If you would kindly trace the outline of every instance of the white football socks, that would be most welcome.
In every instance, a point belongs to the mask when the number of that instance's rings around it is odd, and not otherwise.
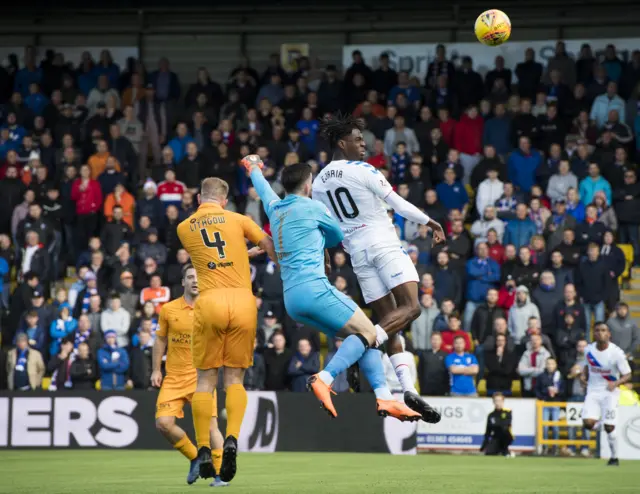
[[[386,386],[375,389],[374,388],[374,393],[377,399],[388,401],[394,399],[392,394],[387,386]]]
[[[380,325],[376,324],[375,326],[376,332],[376,347],[380,347],[383,344],[388,340],[388,335]]]
[[[411,360],[413,359],[413,355],[408,352],[403,352],[389,356],[391,362],[403,391],[404,392],[408,391],[413,393],[418,394],[410,370]]]
[[[324,370],[321,370],[318,375],[319,379],[329,386],[331,386],[334,380],[330,373]]]
[[[610,450],[611,454],[610,457],[613,459],[617,459],[617,434],[615,428],[612,432],[608,433],[607,432],[607,437]]]

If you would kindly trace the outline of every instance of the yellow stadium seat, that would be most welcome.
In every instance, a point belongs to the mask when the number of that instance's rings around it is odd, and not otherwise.
[[[480,396],[486,396],[487,394],[486,381],[487,380],[483,379],[479,381],[477,385],[477,391]]]
[[[327,348],[328,346],[328,342],[326,334],[322,332],[319,332],[319,336],[321,348]]]
[[[50,386],[51,382],[51,378],[49,377],[44,377],[42,380],[42,389],[44,390],[48,390]]]
[[[99,380],[97,381],[96,381],[95,385],[95,389],[98,391],[102,390],[101,389],[101,381]]]
[[[521,382],[519,379],[515,379],[512,383],[512,395],[515,397],[520,397],[521,395]]]
[[[475,191],[470,184],[466,184],[465,187],[465,189],[471,202],[473,202],[473,200],[475,196]]]
[[[633,246],[630,244],[618,244],[618,247],[623,251],[625,259],[625,269],[620,277],[619,282],[624,279],[628,279],[630,276],[630,270],[633,264],[634,256]]]

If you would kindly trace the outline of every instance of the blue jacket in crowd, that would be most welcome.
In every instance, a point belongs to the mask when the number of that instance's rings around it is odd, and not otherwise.
[[[516,218],[510,220],[507,224],[503,238],[503,245],[512,244],[518,249],[522,246],[528,245],[532,236],[537,234],[537,229],[535,223],[528,217],[523,220]]]
[[[184,138],[175,137],[169,141],[168,146],[173,150],[175,163],[179,163],[183,159],[186,154],[186,148],[189,143],[194,141],[192,137],[188,133]]]
[[[124,390],[127,378],[129,366],[129,358],[125,348],[113,348],[107,345],[105,345],[98,350],[97,355],[98,364],[101,372],[101,390]],[[114,359],[114,354],[120,355]]]
[[[9,139],[6,144],[8,145],[9,150],[16,150],[22,145],[23,139],[26,133],[26,129],[19,125],[10,126],[4,123],[0,129],[1,130],[7,128],[9,131]]]
[[[26,106],[37,116],[42,116],[46,108],[49,103],[49,99],[41,93],[34,93],[27,96],[24,101]]]
[[[580,202],[573,204],[567,203],[567,213],[574,217],[578,224],[583,222],[585,217],[585,206]]]
[[[102,75],[106,75],[108,79],[110,88],[118,88],[119,82],[120,73],[120,69],[118,65],[113,63],[105,67],[105,66],[101,64],[96,65],[93,70],[94,77],[96,81]]]
[[[49,349],[50,353],[50,356],[54,356],[58,354],[63,339],[67,337],[73,337],[77,328],[77,320],[71,316],[73,310],[68,302],[64,302],[58,307],[59,317],[51,323],[49,331],[51,341]],[[66,308],[69,312],[69,316],[67,320],[60,319],[60,312]]]
[[[316,146],[317,136],[319,129],[319,124],[318,120],[299,120],[296,125],[297,128],[300,132],[300,140],[306,145],[308,149],[311,153],[315,154]],[[307,128],[308,132],[306,135],[303,131]]]
[[[0,294],[2,294],[4,289],[4,280],[5,276],[10,272],[9,266],[6,260],[2,257],[0,257]]]
[[[36,83],[40,84],[42,80],[42,69],[38,68],[32,71],[25,67],[19,70],[18,70],[15,76],[14,87],[14,92],[19,92],[25,98],[29,93],[29,87],[32,83]]]
[[[561,374],[557,370],[552,373],[550,373],[546,370],[536,378],[536,384],[535,391],[537,399],[544,401],[562,401],[562,396],[564,392],[564,383]],[[558,393],[554,397],[550,397],[548,388],[554,386],[558,389]]]
[[[594,180],[592,177],[588,176],[579,183],[579,194],[582,203],[586,206],[592,203],[596,192],[603,191],[606,196],[608,204],[612,204],[612,193],[610,184],[604,177],[600,176]]]
[[[605,93],[595,98],[590,113],[590,119],[595,121],[597,127],[602,128],[608,120],[610,111],[615,109],[618,113],[620,122],[625,122],[625,110],[626,104],[624,100],[617,95],[614,95],[612,99]]]
[[[441,204],[448,210],[457,209],[461,210],[469,202],[469,198],[465,188],[460,182],[457,181],[450,185],[445,182],[442,182],[436,186],[436,193]]]
[[[24,328],[18,331],[14,337],[13,343],[15,346],[16,342],[17,334],[21,333],[25,333],[28,338],[30,347],[38,351],[42,354],[44,359],[46,356],[46,331],[41,326],[37,326],[34,328]]]
[[[500,118],[494,117],[485,122],[483,134],[483,146],[490,145],[494,147],[498,155],[507,155],[512,148],[510,137],[510,129],[511,121],[507,116]]]
[[[312,352],[307,358],[303,357],[300,353],[296,353],[292,358],[289,364],[288,370],[288,374],[291,379],[291,390],[294,392],[307,392],[307,379],[316,373],[320,371],[320,361],[318,352]],[[301,366],[297,367],[296,364],[301,361]]]
[[[500,267],[496,261],[490,258],[482,260],[476,257],[467,261],[466,265],[467,283],[466,297],[468,301],[479,303],[485,301],[487,291],[492,288],[497,288],[500,277]]]
[[[511,182],[523,192],[528,193],[536,182],[536,172],[541,162],[541,155],[537,150],[531,149],[530,154],[526,155],[519,149],[516,149],[510,156],[508,160],[508,177]]]

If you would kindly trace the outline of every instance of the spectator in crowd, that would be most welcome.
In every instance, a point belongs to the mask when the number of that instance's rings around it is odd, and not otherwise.
[[[51,374],[52,378],[49,386],[49,390],[54,391],[59,390],[70,389],[73,387],[71,371],[70,372],[74,357],[73,353],[74,349],[74,344],[72,339],[68,338],[64,338],[58,348],[58,353],[52,353],[47,368],[47,372]]]
[[[579,193],[582,204],[586,206],[592,203],[597,192],[602,191],[605,195],[608,204],[612,204],[612,193],[611,186],[607,180],[600,174],[600,167],[597,163],[593,162],[588,165],[588,176],[581,181],[579,185]]]
[[[141,290],[140,295],[140,304],[143,304],[147,302],[152,302],[157,313],[159,313],[162,305],[170,300],[170,288],[162,285],[162,277],[155,270],[150,277],[149,286]],[[144,262],[146,267],[147,263],[153,259],[147,257]]]
[[[476,237],[476,242],[487,242],[489,231],[492,230],[496,233],[496,241],[501,242],[504,234],[504,222],[496,217],[496,210],[494,206],[490,205],[484,209],[483,216],[474,222],[471,226],[470,232]]]
[[[58,308],[58,318],[51,323],[49,333],[51,339],[51,343],[49,349],[49,355],[53,356],[58,354],[62,342],[65,338],[69,338],[74,336],[77,329],[77,320],[73,318],[70,304],[64,301]]]
[[[491,288],[486,291],[486,297],[484,302],[478,305],[474,313],[471,321],[470,330],[476,356],[480,366],[479,379],[482,379],[484,372],[484,360],[483,345],[485,341],[492,333],[496,318],[506,318],[506,314],[504,310],[497,306],[499,296],[497,288]]]
[[[417,373],[421,394],[432,396],[443,396],[449,392],[449,373],[445,364],[445,360],[448,354],[441,349],[442,345],[442,337],[440,333],[436,332],[431,334],[430,349],[419,352],[419,359]]]
[[[412,322],[410,334],[413,346],[416,351],[429,350],[431,343],[431,337],[433,330],[435,320],[439,312],[438,306],[432,294],[423,293],[420,298],[421,315]]]
[[[545,228],[544,233],[547,238],[547,244],[549,249],[554,249],[562,242],[565,230],[570,229],[575,231],[577,224],[575,217],[568,213],[566,200],[563,197],[554,202],[553,214],[548,217],[545,223]]]
[[[620,289],[618,280],[625,270],[626,262],[624,254],[620,248],[615,243],[614,235],[612,231],[606,230],[603,237],[603,244],[601,248],[601,258],[607,267],[610,278],[610,289],[607,291],[608,297],[605,301],[606,307],[608,311],[612,311],[620,299]]]
[[[552,174],[549,180],[546,193],[550,200],[555,204],[559,201],[566,199],[567,193],[570,188],[578,189],[578,179],[571,171],[569,161],[565,160],[559,160],[558,169],[557,173]]]
[[[576,272],[576,285],[577,291],[584,303],[584,311],[588,330],[591,325],[592,314],[596,321],[605,321],[605,301],[608,297],[608,291],[610,290],[611,278],[606,265],[600,256],[600,247],[594,243],[590,243],[587,252],[587,258],[582,260]]]
[[[40,237],[37,231],[31,230],[26,233],[26,242],[21,254],[20,272],[22,275],[31,272],[38,276],[39,282],[45,285],[51,280],[50,276],[52,271],[51,264],[51,258],[47,249],[40,241]]]
[[[537,379],[545,370],[546,366],[546,362],[551,356],[550,352],[542,345],[542,337],[537,334],[531,335],[531,347],[526,350],[520,359],[517,370],[522,379],[522,396],[530,398],[536,397],[536,385]]]
[[[531,237],[537,233],[537,228],[535,223],[530,218],[528,214],[528,209],[527,205],[523,203],[519,203],[516,208],[515,214],[515,218],[508,221],[503,239],[503,244],[512,244],[519,248],[528,245],[531,239]]]
[[[579,325],[580,320],[577,320],[572,312],[565,312],[563,325],[558,327],[555,332],[555,347],[558,359],[558,366],[563,374],[568,374],[570,366],[575,359],[576,344],[581,340],[585,339],[585,328]]]
[[[492,206],[504,195],[504,184],[498,177],[498,170],[494,167],[489,167],[486,173],[486,178],[479,184],[476,195],[476,208],[479,214],[484,214],[488,206]]]
[[[48,324],[46,320],[42,321],[38,309],[32,308],[31,310],[27,311],[24,317],[24,323],[19,326],[20,332],[27,335],[29,347],[37,351],[43,356],[47,355],[46,350],[47,328]],[[42,295],[38,292],[34,292],[34,295],[40,295],[36,298],[42,298]]]
[[[545,370],[536,377],[535,394],[537,399],[546,402],[556,402],[563,400],[564,386],[564,381],[561,374],[557,369],[557,364],[556,360],[552,358],[547,358],[545,365]],[[558,422],[560,418],[560,407],[546,406],[543,409],[543,420]],[[559,439],[559,426],[552,426],[552,439],[556,440]],[[550,439],[549,434],[549,427],[544,427],[543,432],[545,439]]]
[[[305,338],[298,339],[297,353],[291,359],[288,369],[288,375],[291,381],[291,390],[295,392],[307,392],[307,379],[320,370],[320,362],[318,353],[313,351],[309,340]]]
[[[261,327],[258,329],[257,336],[260,347],[271,346],[273,345],[272,338],[276,333],[282,331],[282,325],[273,311],[269,310],[264,315]]]
[[[500,266],[492,259],[488,257],[489,252],[486,243],[482,242],[477,245],[476,250],[477,256],[467,262],[466,267],[467,291],[466,296],[467,302],[465,307],[464,320],[464,327],[471,331],[471,322],[477,306],[485,301],[488,289],[496,288],[500,280]]]
[[[97,379],[97,368],[95,358],[91,357],[89,344],[84,341],[78,345],[76,357],[71,364],[70,373],[73,390],[91,390],[95,388],[95,383]]]
[[[552,335],[555,328],[555,308],[561,301],[563,296],[562,287],[558,286],[554,275],[549,271],[544,271],[540,276],[540,282],[537,287],[533,290],[532,299],[539,309],[540,314],[540,318],[543,334]]]
[[[611,342],[621,348],[629,360],[633,361],[633,354],[640,344],[640,329],[634,320],[630,316],[628,303],[623,302],[619,302],[616,306],[614,314],[606,321],[611,333]]]
[[[531,142],[529,137],[524,136],[519,139],[519,147],[510,156],[508,160],[508,176],[510,181],[521,191],[525,193],[529,192],[536,181],[536,172],[541,163],[542,159],[540,153],[535,149],[531,147]]]
[[[448,316],[448,327],[440,333],[443,341],[442,348],[445,352],[450,353],[454,352],[455,348],[455,340],[459,335],[465,342],[464,348],[465,352],[471,350],[471,340],[469,334],[462,329],[461,324],[461,319],[459,313],[456,311],[452,311]]]
[[[595,122],[598,128],[603,128],[609,117],[609,112],[613,110],[617,111],[621,121],[625,121],[625,101],[617,94],[618,88],[616,81],[609,81],[606,88],[606,93],[598,96],[594,100],[591,108],[590,119]]]
[[[511,396],[512,383],[518,363],[517,356],[513,348],[509,347],[506,334],[496,333],[495,338],[495,347],[490,349],[482,347],[483,361],[487,369],[486,379],[487,395],[490,396],[497,392],[507,396]]]
[[[529,291],[526,286],[519,285],[516,290],[516,297],[515,302],[509,311],[508,319],[509,323],[509,333],[518,343],[525,335],[528,324],[529,318],[534,317],[540,319],[540,313],[538,307],[530,301]]]
[[[463,396],[470,397],[477,396],[475,381],[475,377],[478,373],[478,363],[474,355],[465,352],[466,344],[464,337],[456,336],[454,343],[454,352],[449,354],[445,359],[445,365],[449,372],[451,377],[451,386],[450,395],[456,397]]]
[[[16,347],[8,352],[6,364],[7,366],[7,389],[18,391],[27,391],[39,389],[46,370],[41,352],[31,347],[28,334],[23,333],[19,333],[16,338]]]
[[[117,343],[117,333],[112,330],[104,332],[104,344],[98,351],[97,355],[98,365],[100,369],[101,390],[124,390],[129,370],[130,360],[125,348],[119,347]]]
[[[135,389],[151,389],[152,360],[153,344],[153,338],[151,333],[147,328],[143,328],[137,333],[138,339],[138,344],[131,350],[129,378]]]
[[[265,349],[264,354],[266,372],[265,385],[265,390],[274,391],[281,391],[288,389],[288,372],[289,364],[292,359],[292,352],[286,346],[286,340],[283,332],[275,332],[272,338],[272,347]]]

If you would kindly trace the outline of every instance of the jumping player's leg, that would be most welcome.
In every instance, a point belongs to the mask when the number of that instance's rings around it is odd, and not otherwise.
[[[200,477],[205,478],[211,478],[215,476],[215,472],[212,461],[210,435],[210,423],[214,408],[214,401],[213,394],[218,381],[218,369],[223,365],[223,352],[225,345],[225,336],[224,329],[228,327],[228,313],[226,295],[222,293],[218,293],[213,297],[200,296],[196,303],[194,313],[194,328],[192,336],[192,356],[194,366],[197,370],[197,383],[195,392],[192,398],[192,409],[194,426],[200,466]]]
[[[396,335],[399,331],[407,328],[419,316],[421,311],[418,302],[418,286],[416,282],[411,281],[393,287],[390,292],[379,299],[369,302],[380,321],[376,327],[379,342],[380,338],[379,333],[381,328],[389,337],[387,343],[387,352],[399,382],[403,390],[405,403],[413,410],[421,414],[424,421],[431,423],[438,423],[441,418],[440,414],[421,398],[415,386],[410,371],[411,360],[413,356],[404,351],[402,340]]]
[[[224,377],[224,386],[226,393],[227,426],[222,455],[222,461],[219,473],[221,481],[230,482],[236,474],[237,467],[236,462],[239,436],[248,401],[248,396],[243,384],[245,372],[253,363],[253,355],[257,324],[257,311],[255,299],[251,292],[238,291],[229,293],[229,328],[226,335],[223,353]]]

